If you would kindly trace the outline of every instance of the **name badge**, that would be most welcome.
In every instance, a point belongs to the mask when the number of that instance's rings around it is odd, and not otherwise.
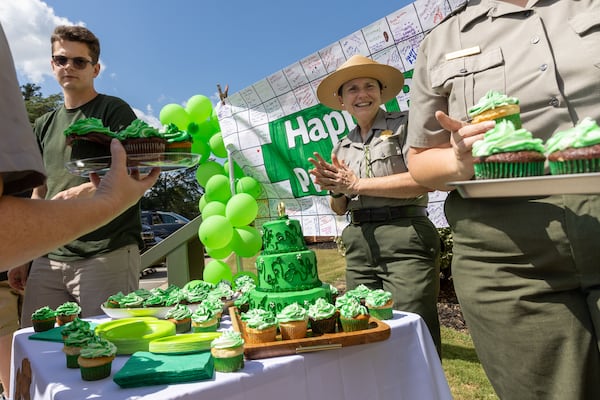
[[[470,56],[481,53],[481,50],[479,46],[475,46],[473,47],[467,48],[456,51],[450,53],[446,53],[445,57],[446,61],[447,61],[459,58]]]

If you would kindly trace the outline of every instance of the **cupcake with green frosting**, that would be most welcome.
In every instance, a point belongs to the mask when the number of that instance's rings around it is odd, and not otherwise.
[[[186,131],[180,130],[175,124],[171,123],[166,126],[165,132],[162,134],[166,141],[166,152],[173,152],[190,153],[192,144],[192,138],[190,134]]]
[[[549,163],[550,173],[554,175],[565,174],[600,172],[600,128],[597,122],[587,116],[572,128],[557,132],[550,137],[545,144],[546,152]]]
[[[241,314],[241,319],[246,336],[247,343],[252,344],[259,344],[276,341],[275,340],[277,333],[277,319],[273,312],[259,309],[251,309],[246,313]]]
[[[211,342],[211,354],[213,358],[215,371],[220,372],[234,372],[244,367],[244,341],[240,333],[232,330],[227,330],[222,333],[222,335]]]
[[[54,328],[56,321],[56,312],[49,307],[45,306],[38,309],[32,313],[31,318],[33,328],[35,332],[41,332],[49,330]]]
[[[81,311],[81,307],[75,302],[66,302],[56,308],[56,321],[60,327],[61,326],[73,321],[74,319],[78,317]]]
[[[189,331],[191,327],[191,322],[192,312],[189,307],[183,304],[177,304],[176,306],[168,310],[164,318],[168,320],[175,324],[177,333],[184,333]]]
[[[393,317],[393,301],[391,293],[382,289],[376,289],[367,294],[365,301],[365,305],[368,309],[369,313],[371,316],[381,320],[392,319]]]
[[[511,121],[500,121],[495,127],[486,132],[483,139],[475,142],[472,149],[475,177],[477,179],[513,178],[543,175],[545,159],[544,146],[541,139],[533,138],[532,133],[523,128],[516,129]]]
[[[91,328],[91,324],[87,321],[83,320],[79,318],[75,318],[73,321],[63,326],[61,330],[61,334],[63,338],[63,340],[72,333],[79,331],[89,331]]]
[[[191,320],[191,328],[193,333],[202,332],[213,332],[217,331],[220,323],[218,318],[215,314],[214,309],[205,304],[200,304],[196,310],[192,313]]]
[[[66,364],[67,368],[79,368],[78,359],[81,349],[87,345],[94,338],[94,334],[92,330],[88,329],[84,330],[75,331],[71,332],[64,340],[63,352],[65,353],[66,357]]]
[[[517,98],[511,97],[494,90],[490,90],[475,105],[468,110],[469,116],[472,120],[472,123],[476,123],[493,120],[497,122],[504,120],[511,121],[517,129],[521,128],[520,110],[519,101]]]
[[[358,300],[351,298],[339,309],[340,315],[340,321],[343,331],[346,332],[358,331],[368,329],[369,321],[370,316],[366,307],[361,304]]]
[[[140,119],[136,119],[128,126],[116,134],[122,143],[127,153],[137,157],[130,157],[130,161],[141,160],[154,160],[156,153],[165,153],[166,141],[157,129],[149,125],[144,121]]]
[[[314,334],[335,333],[339,314],[335,306],[322,298],[318,298],[314,304],[310,304],[307,311],[311,329]]]
[[[67,128],[64,132],[66,139],[66,144],[71,147],[71,159],[81,159],[110,156],[110,143],[112,139],[116,137],[116,134],[106,127],[100,119],[96,118],[84,118],[76,121]]]
[[[296,339],[300,339],[306,337],[308,326],[308,317],[307,310],[296,302],[294,302],[284,307],[277,315],[277,319],[281,336],[283,340]]]
[[[102,379],[110,376],[113,361],[117,352],[117,348],[112,342],[96,336],[81,349],[78,359],[78,362],[82,379],[88,381],[93,381]]]

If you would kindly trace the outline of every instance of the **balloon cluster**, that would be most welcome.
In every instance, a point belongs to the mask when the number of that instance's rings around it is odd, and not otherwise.
[[[165,105],[160,111],[159,118],[161,124],[166,125],[173,124],[181,130],[186,131],[193,137],[191,152],[201,155],[200,164],[208,160],[211,153],[218,157],[223,158],[227,158],[227,152],[224,144],[218,119],[210,99],[206,96],[197,94],[189,98],[185,107],[173,103]]]
[[[217,284],[222,279],[231,281],[231,271],[228,265],[222,260],[234,253],[241,257],[252,257],[260,251],[262,246],[262,239],[259,230],[249,225],[256,219],[258,212],[258,205],[256,200],[262,192],[262,187],[256,179],[248,176],[242,176],[234,180],[236,189],[232,192],[230,178],[227,174],[228,169],[215,162],[209,161],[199,166],[197,173],[198,182],[204,187],[205,192],[199,203],[199,208],[202,215],[202,221],[199,227],[198,234],[200,240],[205,247],[207,253],[213,260],[206,264],[203,275],[203,280]]]

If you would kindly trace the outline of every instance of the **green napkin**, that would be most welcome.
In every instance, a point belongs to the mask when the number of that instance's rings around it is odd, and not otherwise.
[[[29,336],[29,340],[41,340],[59,342],[63,343],[62,334],[62,330],[64,326],[69,325],[67,324],[65,325],[56,327],[44,332],[37,332]],[[90,321],[90,329],[93,330],[98,324]]]
[[[214,366],[212,357],[210,351],[185,355],[178,355],[156,354],[149,352],[140,351],[133,354],[118,372],[114,375],[113,379],[115,383],[124,388],[179,383],[212,379],[214,372]]]

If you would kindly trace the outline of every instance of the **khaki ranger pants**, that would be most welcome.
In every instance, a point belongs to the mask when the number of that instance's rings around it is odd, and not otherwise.
[[[502,399],[600,399],[600,355],[598,345],[600,322],[600,197],[591,195],[552,196],[535,198],[463,199],[455,192],[450,194],[446,202],[446,216],[453,229],[453,261],[452,268],[456,292],[479,357],[494,388]]]
[[[358,225],[347,225],[342,234],[342,241],[346,248],[346,279],[347,289],[352,289],[361,284],[371,289],[379,288],[391,292],[395,309],[419,314],[427,324],[439,354],[441,354],[441,341],[440,328],[437,310],[437,299],[439,291],[439,264],[440,242],[437,230],[427,217],[413,217],[375,223],[365,223]]]

